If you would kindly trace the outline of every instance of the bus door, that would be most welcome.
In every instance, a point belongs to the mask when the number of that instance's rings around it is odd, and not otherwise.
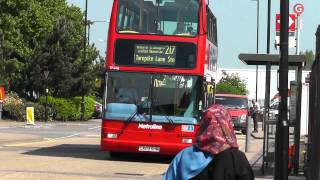
[[[215,85],[214,81],[209,82],[205,81],[204,80],[203,87],[203,109],[205,109],[209,107],[210,105],[214,104]]]

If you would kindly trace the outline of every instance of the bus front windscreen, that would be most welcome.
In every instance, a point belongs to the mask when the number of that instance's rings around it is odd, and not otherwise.
[[[181,123],[193,124],[197,123],[196,117],[197,113],[196,103],[197,105],[197,94],[199,81],[199,77],[194,76],[159,74],[129,73],[125,72],[107,72],[107,88],[106,93],[107,95],[104,119],[127,120],[130,116],[134,115],[133,121],[169,122],[178,124]]]
[[[199,0],[119,0],[117,20],[117,32],[120,33],[150,34],[173,35],[182,36],[195,36],[198,31]]]

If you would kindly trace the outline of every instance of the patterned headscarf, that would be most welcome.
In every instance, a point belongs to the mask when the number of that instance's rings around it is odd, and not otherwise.
[[[196,146],[203,151],[211,153],[213,155],[218,154],[223,151],[227,149],[232,147],[237,148],[239,147],[237,143],[236,137],[233,129],[233,125],[231,122],[231,117],[229,113],[223,106],[219,105],[212,105],[204,112],[203,117],[200,123],[200,127],[197,133],[195,143]]]

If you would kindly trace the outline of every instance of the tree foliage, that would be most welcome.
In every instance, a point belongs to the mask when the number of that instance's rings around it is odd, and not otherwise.
[[[218,83],[216,89],[217,93],[233,94],[242,95],[246,95],[248,92],[245,80],[243,80],[236,74],[232,73],[231,75],[226,73],[227,72],[223,71],[223,76]]]
[[[315,61],[315,56],[312,50],[306,50],[306,51],[299,54],[307,56],[306,57],[306,63],[303,69],[306,70],[310,70],[312,66],[314,59]]]
[[[52,95],[62,97],[78,96],[91,93],[96,77],[96,64],[92,63],[98,58],[98,52],[93,45],[87,45],[87,57],[84,61],[83,55],[84,33],[84,13],[77,7],[68,5],[65,0],[0,0],[0,83],[7,86],[10,85],[10,89],[25,97],[31,96],[35,93],[43,93],[46,87],[46,83],[43,73],[44,70],[49,70],[48,86]]]

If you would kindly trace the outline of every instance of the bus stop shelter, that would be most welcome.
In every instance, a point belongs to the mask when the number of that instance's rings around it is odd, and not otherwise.
[[[239,54],[239,58],[244,64],[249,65],[262,65],[266,66],[266,76],[265,95],[263,119],[264,142],[263,143],[263,155],[262,172],[264,173],[267,162],[273,161],[275,152],[269,152],[270,145],[269,147],[271,137],[269,136],[273,134],[273,130],[276,125],[276,117],[269,115],[270,86],[271,76],[271,66],[279,66],[280,62],[280,54]],[[294,174],[298,174],[299,168],[300,131],[301,117],[301,104],[302,82],[302,68],[306,61],[306,55],[289,55],[288,59],[289,67],[294,67],[296,70],[296,82],[297,88],[296,97],[295,120],[288,120],[293,122],[292,125],[294,128],[294,142],[295,146],[294,150],[295,150],[293,159],[294,163]],[[272,133],[269,133],[269,127],[271,126]],[[286,137],[289,138],[289,133]],[[288,149],[285,150],[288,152]]]

